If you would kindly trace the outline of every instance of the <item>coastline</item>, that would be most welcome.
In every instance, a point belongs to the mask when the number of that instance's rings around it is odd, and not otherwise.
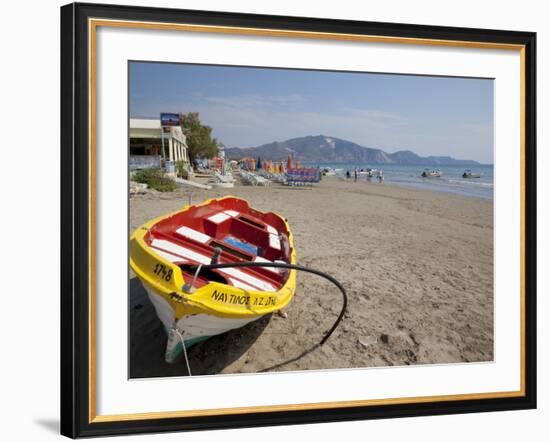
[[[491,361],[493,357],[493,200],[411,188],[397,184],[344,181],[334,177],[326,177],[312,188],[288,188],[275,184],[265,187],[235,185],[232,189],[180,189],[170,193],[150,192],[130,198],[130,226],[132,230],[151,218],[184,207],[191,197],[193,203],[225,195],[243,197],[259,210],[276,211],[288,219],[294,235],[299,264],[325,271],[340,281],[348,290],[349,306],[344,321],[325,345],[308,353],[337,317],[341,303],[340,295],[325,281],[313,275],[299,273],[296,296],[285,310],[286,318],[276,314],[192,347],[188,354],[194,374],[234,373],[424,364]],[[165,364],[163,360],[165,334],[137,278],[130,278],[131,377],[186,375],[185,363]]]

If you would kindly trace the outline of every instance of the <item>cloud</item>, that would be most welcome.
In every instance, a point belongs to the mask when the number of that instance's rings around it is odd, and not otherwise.
[[[407,124],[407,119],[397,114],[372,110],[348,108],[336,108],[322,106],[317,110],[304,109],[305,98],[300,96],[268,97],[242,96],[240,97],[208,97],[201,103],[196,103],[193,108],[200,113],[202,119],[214,128],[214,132],[227,146],[253,146],[277,140],[284,140],[289,138],[313,134],[324,134],[343,138],[363,144],[388,147],[387,134],[398,131]]]
[[[210,96],[195,93],[184,100],[172,103],[148,103],[147,111],[156,116],[161,110],[165,111],[199,112],[201,120],[212,127],[214,135],[227,146],[249,147],[302,136],[323,134],[349,140],[365,146],[380,148],[389,152],[405,149],[410,149],[421,155],[449,155],[459,158],[492,162],[492,157],[480,158],[480,151],[487,152],[486,146],[492,145],[492,125],[479,123],[452,125],[444,128],[436,127],[425,121],[416,121],[413,116],[405,116],[398,113],[370,109],[336,106],[298,94],[276,96],[256,95]]]
[[[251,95],[229,96],[207,96],[203,98],[206,103],[233,108],[246,109],[270,109],[278,107],[290,106],[292,107],[301,105],[306,102],[306,98],[298,94],[289,94],[291,95],[275,96]]]

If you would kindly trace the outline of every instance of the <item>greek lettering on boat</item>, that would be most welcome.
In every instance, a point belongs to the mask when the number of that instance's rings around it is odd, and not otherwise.
[[[214,290],[211,297],[214,301],[235,305],[243,305],[266,306],[272,306],[276,305],[276,297],[272,296],[266,297],[255,297],[253,298],[249,295],[242,295],[230,294],[222,292],[218,290]]]

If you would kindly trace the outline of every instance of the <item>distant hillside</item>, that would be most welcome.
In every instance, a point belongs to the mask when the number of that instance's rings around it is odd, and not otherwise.
[[[281,142],[274,142],[255,147],[247,148],[232,147],[225,150],[227,156],[231,159],[237,159],[248,156],[278,161],[287,159],[288,155],[292,154],[294,158],[302,162],[344,164],[362,163],[377,164],[429,165],[445,165],[468,166],[478,165],[478,162],[469,160],[457,160],[450,157],[442,156],[421,157],[410,151],[401,151],[391,154],[375,148],[361,146],[352,142],[333,137],[319,135],[317,136],[308,136],[286,140]]]

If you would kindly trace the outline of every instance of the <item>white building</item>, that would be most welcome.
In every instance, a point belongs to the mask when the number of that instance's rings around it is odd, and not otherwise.
[[[130,119],[129,137],[130,139],[130,165],[137,166],[133,168],[150,167],[157,164],[160,165],[160,160],[175,162],[182,161],[187,164],[189,164],[188,150],[186,142],[186,137],[179,126],[161,128],[160,119]],[[163,137],[164,139],[164,150],[163,147]]]

